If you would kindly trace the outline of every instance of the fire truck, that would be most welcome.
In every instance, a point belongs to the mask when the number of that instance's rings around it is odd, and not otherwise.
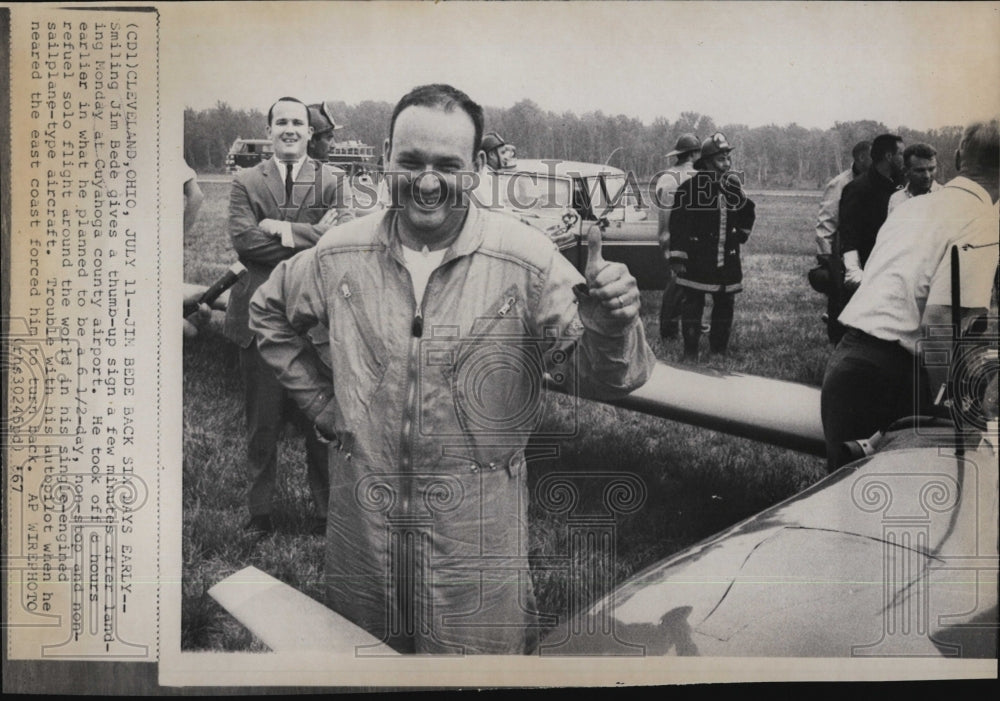
[[[377,169],[374,147],[357,140],[345,140],[332,144],[326,162],[344,170],[353,178],[365,175],[371,177]],[[273,155],[273,144],[268,139],[252,139],[239,137],[234,141],[226,157],[226,172],[233,174],[244,168],[250,168]]]

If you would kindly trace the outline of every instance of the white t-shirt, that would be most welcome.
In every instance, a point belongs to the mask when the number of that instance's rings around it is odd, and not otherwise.
[[[888,202],[887,214],[891,214],[898,205],[918,195],[911,193],[908,186],[893,193]],[[939,190],[942,186],[936,181],[932,181],[929,192],[925,194]]]
[[[959,246],[961,307],[989,307],[994,276],[998,261],[998,211],[987,192],[978,184],[959,175],[938,191],[909,199],[899,205],[881,228],[865,268],[861,285],[838,319],[842,323],[884,340],[896,341],[915,354],[916,344],[923,332],[921,321],[927,304],[951,306],[951,247]]]
[[[422,252],[406,246],[402,246],[403,255],[405,266],[409,272],[413,286],[417,307],[421,306],[422,301],[430,275],[441,263],[446,252],[446,248],[430,251],[425,247]]]

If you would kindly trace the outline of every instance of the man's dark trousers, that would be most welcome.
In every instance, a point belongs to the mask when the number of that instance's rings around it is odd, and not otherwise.
[[[869,438],[878,431],[883,431],[895,420],[928,411],[930,403],[928,382],[914,355],[897,343],[876,338],[849,326],[827,364],[821,394],[821,415],[827,449],[828,472],[840,467],[841,446],[846,441]]]
[[[255,343],[240,350],[240,364],[244,382],[248,441],[247,468],[250,478],[249,508],[251,516],[270,515],[276,484],[277,446],[279,436],[287,417],[298,422],[305,435],[307,477],[313,502],[314,516],[325,519],[329,498],[328,456],[326,444],[320,442],[306,419],[292,403],[271,368],[263,362]]]
[[[659,321],[661,338],[676,338],[680,321],[683,296],[683,289],[677,283],[677,276],[673,271],[668,269],[667,274],[667,280],[662,299]]]
[[[684,345],[684,357],[689,358],[696,358],[698,354],[698,347],[702,331],[702,318],[705,302],[705,291],[684,287],[682,305],[682,330]],[[735,293],[712,292],[713,301],[711,317],[711,328],[709,334],[709,350],[714,353],[723,353],[727,349],[733,321]]]

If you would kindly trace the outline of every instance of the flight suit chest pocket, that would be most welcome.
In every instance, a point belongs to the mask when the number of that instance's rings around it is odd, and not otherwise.
[[[450,391],[456,418],[463,433],[475,443],[490,446],[496,443],[496,436],[528,435],[535,429],[544,381],[543,340],[528,337],[522,317],[524,302],[516,287],[509,287],[477,321],[468,337],[454,345],[442,366],[441,371]]]
[[[369,393],[374,393],[382,383],[387,369],[387,350],[378,327],[373,320],[376,316],[377,295],[373,289],[364,289],[349,275],[345,275],[338,285],[335,293],[342,311],[341,317],[331,321],[333,328],[331,335],[335,345],[330,352],[341,354],[340,362],[346,361],[350,377],[347,379],[353,384],[365,387]],[[338,358],[333,358],[333,363],[337,364]]]

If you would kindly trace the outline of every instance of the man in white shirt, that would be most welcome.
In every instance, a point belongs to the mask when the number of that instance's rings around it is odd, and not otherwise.
[[[907,183],[905,187],[894,193],[890,198],[888,204],[888,214],[892,213],[897,206],[913,197],[929,193],[940,189],[940,184],[936,182],[935,177],[937,167],[936,150],[928,144],[918,143],[906,147],[903,153],[905,173]]]
[[[845,186],[859,176],[867,171],[871,164],[871,144],[868,140],[856,143],[852,150],[853,163],[850,168],[840,173],[828,182],[825,187],[817,217],[815,229],[817,248],[817,255],[822,256],[828,256],[836,250],[839,216],[839,204],[841,195]]]
[[[928,336],[928,330],[951,324],[951,247],[960,249],[960,309],[964,318],[977,316],[989,308],[993,281],[997,266],[997,230],[998,170],[1000,166],[1000,131],[996,120],[971,124],[966,130],[955,158],[960,175],[936,192],[907,201],[883,224],[867,262],[861,285],[838,319],[848,329],[827,365],[820,402],[830,471],[839,467],[839,452],[844,441],[867,438],[899,418],[928,411],[933,397],[947,377],[948,368],[936,363],[921,363],[921,357],[946,357],[952,342],[950,337]]]

